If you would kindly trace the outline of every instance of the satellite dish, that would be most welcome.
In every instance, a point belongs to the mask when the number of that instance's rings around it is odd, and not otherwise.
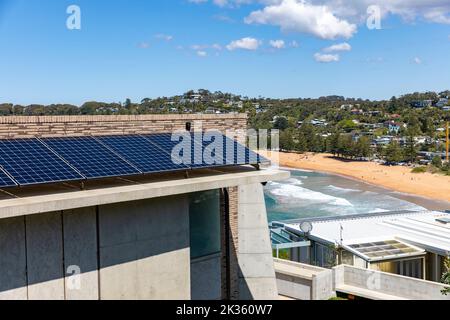
[[[300,230],[305,234],[309,234],[313,230],[313,226],[311,222],[302,222],[300,225]]]

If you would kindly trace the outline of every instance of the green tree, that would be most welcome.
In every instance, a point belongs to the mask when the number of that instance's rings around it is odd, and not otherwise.
[[[439,156],[435,156],[432,160],[432,165],[438,168],[442,168],[443,166],[442,158]]]
[[[403,154],[398,142],[394,141],[389,144],[385,150],[385,161],[389,163],[397,163],[402,161],[403,159]]]
[[[353,143],[352,138],[350,135],[340,135],[338,142],[338,154],[342,156],[343,157],[347,158],[352,156],[353,147]]]
[[[285,151],[294,151],[296,148],[294,137],[292,130],[285,130],[280,133],[280,148]]]
[[[413,135],[409,135],[406,140],[406,144],[404,152],[405,154],[406,159],[410,161],[411,163],[415,163],[417,159],[418,152]]]
[[[354,144],[354,148],[353,155],[354,157],[363,158],[369,158],[372,156],[372,152],[370,140],[366,137],[360,137],[358,141]]]
[[[287,118],[283,117],[278,117],[275,122],[274,124],[274,128],[280,130],[286,130],[288,128],[289,124]]]
[[[334,155],[334,156],[338,155],[339,150],[338,145],[340,135],[339,133],[335,133],[329,137],[328,138],[326,142],[327,146],[326,148],[328,152]]]

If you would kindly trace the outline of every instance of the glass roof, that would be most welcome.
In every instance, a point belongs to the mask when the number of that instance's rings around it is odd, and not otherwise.
[[[381,258],[390,259],[402,256],[406,256],[419,254],[424,252],[406,244],[400,242],[396,240],[390,240],[388,241],[383,241],[375,242],[360,244],[349,245],[348,247],[353,250],[371,259],[375,259],[379,260]]]

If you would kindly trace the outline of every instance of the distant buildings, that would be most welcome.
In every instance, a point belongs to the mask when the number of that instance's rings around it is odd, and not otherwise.
[[[328,122],[325,121],[327,120],[319,119],[314,119],[309,122],[314,126],[319,127],[324,127],[328,126]]]
[[[439,282],[444,271],[443,260],[450,255],[450,241],[448,237],[450,230],[450,214],[442,212],[425,212],[416,212],[382,213],[344,217],[302,219],[287,224],[283,224],[286,231],[311,242],[311,246],[293,249],[291,253],[292,260],[327,268],[342,264],[432,281]],[[303,224],[312,225],[312,231],[305,234]]]
[[[385,126],[389,131],[390,133],[399,134],[401,128],[406,127],[406,124],[399,123],[394,121],[387,121],[386,123],[385,121]]]
[[[424,108],[431,107],[433,104],[433,100],[422,100],[420,101],[415,101],[411,103],[411,106],[415,108]]]
[[[436,103],[436,107],[442,108],[446,106],[449,106],[449,99],[445,98],[440,98],[438,102]]]

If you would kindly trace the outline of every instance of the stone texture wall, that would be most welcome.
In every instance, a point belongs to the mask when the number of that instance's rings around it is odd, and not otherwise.
[[[16,116],[0,117],[0,139],[40,137],[77,136],[94,135],[109,135],[142,134],[167,132],[171,132],[177,130],[185,130],[187,122],[191,122],[193,127],[195,122],[201,121],[204,130],[217,129],[223,131],[230,129],[241,130],[247,128],[247,114],[207,115],[198,114],[194,115],[188,115],[148,115],[126,116]]]

